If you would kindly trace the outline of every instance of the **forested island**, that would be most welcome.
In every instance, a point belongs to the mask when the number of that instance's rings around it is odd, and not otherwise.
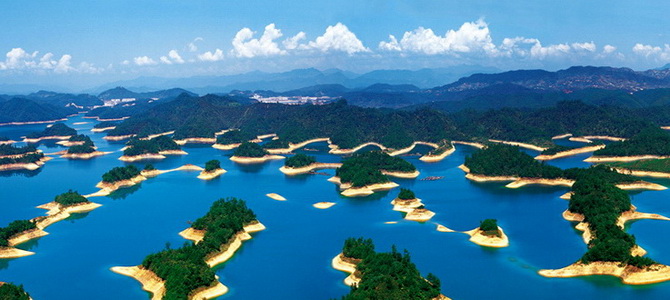
[[[43,131],[39,132],[35,132],[27,135],[23,142],[31,143],[35,143],[44,140],[51,139],[66,140],[75,135],[78,135],[75,129],[69,127],[63,123],[56,123],[46,127]]]
[[[386,190],[397,186],[397,184],[391,182],[386,175],[405,178],[415,178],[419,175],[417,170],[412,164],[401,158],[391,156],[386,153],[378,151],[369,151],[371,152],[357,153],[342,161],[342,166],[336,169],[336,177],[329,179],[332,181],[339,184],[342,190],[342,195],[349,196],[363,196],[372,194],[377,190]]]
[[[230,130],[216,137],[216,143],[214,146],[215,148],[223,150],[229,150],[237,147],[242,143],[251,141],[256,139],[256,136],[248,132],[238,129]]]
[[[4,282],[0,282],[0,300],[28,300],[32,299],[28,293],[24,289],[22,285],[15,285],[11,283]]]
[[[340,163],[322,163],[316,162],[316,157],[300,153],[286,159],[283,166],[280,169],[281,172],[287,175],[312,174],[315,170],[324,169],[335,169],[340,167],[343,165]]]
[[[61,156],[65,158],[76,159],[89,159],[97,156],[101,156],[110,153],[106,152],[98,151],[95,145],[92,140],[88,136],[84,135],[77,135],[70,138],[65,145],[70,145],[66,153]]]
[[[480,226],[470,231],[464,232],[470,236],[470,241],[481,246],[499,248],[505,247],[509,246],[509,240],[507,236],[504,232],[498,225],[496,219],[487,219],[480,221]]]
[[[105,121],[97,123],[93,127],[92,132],[102,132],[114,129],[118,124],[118,122],[114,121]]]
[[[15,170],[21,169],[32,170],[38,169],[40,167],[48,160],[41,151],[37,150],[34,146],[28,145],[20,147],[16,147],[11,144],[0,144],[0,171]]]
[[[611,143],[604,148],[595,152],[593,156],[586,161],[600,162],[613,161],[627,161],[654,158],[666,158],[670,157],[670,134],[664,130],[656,128],[650,128],[639,133],[626,140]]]
[[[637,246],[634,236],[624,232],[624,225],[627,220],[637,219],[628,194],[615,186],[616,182],[592,173],[583,173],[573,185],[568,209],[564,215],[568,220],[580,222],[577,228],[583,231],[585,240],[588,244],[588,249],[581,259],[572,265],[562,269],[554,270],[541,270],[539,274],[549,277],[568,277],[592,275],[611,275],[620,277],[625,284],[646,284],[663,281],[670,280],[670,267],[659,264],[647,257],[642,256],[647,252]],[[639,218],[647,218],[647,215]]]
[[[146,159],[162,159],[166,157],[163,155],[182,155],[187,153],[181,150],[181,146],[176,143],[173,139],[165,135],[161,135],[150,139],[132,139],[128,142],[126,147],[123,152],[123,156],[118,159],[128,162],[136,161]]]
[[[333,259],[332,264],[334,268],[351,274],[344,282],[353,287],[349,293],[341,299],[446,299],[441,293],[441,281],[430,272],[424,279],[412,261],[409,253],[405,250],[404,254],[399,253],[393,245],[391,252],[376,252],[372,239],[356,238],[348,238],[345,242],[341,253]]]
[[[0,259],[11,258],[16,258],[35,254],[32,252],[14,248],[14,246],[31,238],[33,232],[35,238],[44,235],[45,233],[39,230],[36,224],[33,220],[16,220],[9,223],[6,227],[0,228]]]
[[[453,145],[450,141],[444,140],[437,144],[437,148],[430,151],[425,155],[419,158],[421,161],[428,162],[435,162],[440,161],[450,154],[456,150]]]
[[[431,219],[435,214],[435,213],[425,208],[421,200],[417,198],[413,191],[409,189],[401,188],[399,194],[395,199],[391,201],[391,204],[394,205],[393,210],[398,211],[404,212],[405,214],[404,218],[407,220],[425,222]]]
[[[284,159],[283,156],[276,155],[272,155],[260,145],[256,143],[250,142],[242,142],[235,150],[232,157],[230,159],[235,162],[240,163],[262,163],[269,160]]]
[[[113,271],[139,279],[138,274],[142,273],[143,278],[152,277],[151,285],[155,287],[152,291],[155,299],[191,299],[212,298],[226,293],[228,289],[220,283],[211,268],[228,258],[239,248],[242,239],[249,239],[245,226],[257,224],[261,226],[253,212],[248,208],[243,200],[234,198],[216,200],[208,212],[202,217],[193,222],[187,237],[197,241],[193,243],[185,243],[182,247],[175,249],[167,249],[147,256],[139,267],[114,267]],[[145,275],[147,271],[152,273],[153,277]],[[145,285],[147,280],[141,279]]]
[[[204,170],[199,174],[198,178],[201,179],[206,180],[210,180],[220,176],[222,174],[226,172],[226,170],[222,169],[220,165],[220,161],[218,160],[211,160],[206,162]]]
[[[140,170],[132,164],[124,167],[115,167],[102,175],[102,181],[95,186],[101,189],[96,195],[105,196],[118,189],[124,187],[132,186],[146,180],[146,177],[142,175]]]

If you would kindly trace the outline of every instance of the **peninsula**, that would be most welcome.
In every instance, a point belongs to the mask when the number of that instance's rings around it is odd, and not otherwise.
[[[330,181],[340,185],[341,194],[348,197],[365,196],[370,195],[379,190],[387,190],[399,186],[395,183],[391,182],[387,176],[397,176],[407,178],[416,178],[418,172],[412,164],[401,158],[391,156],[386,153],[379,151],[372,151],[363,153],[356,153],[350,157],[343,160],[342,166],[336,169],[336,176],[330,179]]]
[[[240,144],[234,152],[232,157],[230,157],[230,160],[241,164],[252,164],[263,163],[270,160],[284,159],[284,156],[275,155],[271,155],[268,151],[264,149],[259,145],[255,143],[249,142],[245,142]]]
[[[150,139],[133,139],[128,142],[126,147],[123,152],[123,156],[118,159],[127,162],[131,162],[149,159],[164,159],[166,155],[183,155],[187,154],[176,142],[166,135],[160,135]]]
[[[315,157],[300,153],[286,159],[284,162],[284,166],[282,166],[279,170],[283,173],[290,176],[302,174],[309,174],[315,170],[324,169],[337,169],[343,165],[340,163],[318,163]]]

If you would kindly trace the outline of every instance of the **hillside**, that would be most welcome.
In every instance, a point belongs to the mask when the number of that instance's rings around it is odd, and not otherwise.
[[[0,123],[19,122],[25,122],[48,121],[61,119],[77,111],[73,108],[59,107],[52,105],[41,103],[29,99],[13,98],[6,101],[0,101]]]

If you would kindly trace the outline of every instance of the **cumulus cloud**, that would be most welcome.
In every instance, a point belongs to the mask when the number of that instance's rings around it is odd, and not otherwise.
[[[90,68],[94,68],[92,64],[82,62],[84,68],[76,68],[72,66],[72,56],[68,54],[64,54],[58,59],[54,54],[50,52],[38,57],[39,51],[28,52],[21,48],[14,48],[5,54],[6,58],[4,61],[0,61],[0,70],[32,70],[41,72],[48,71],[52,71],[55,73],[65,73],[73,71],[84,72],[88,72]]]
[[[296,35],[285,40],[282,43],[285,49],[290,50],[297,49],[299,46],[300,41],[306,39],[306,34],[302,31],[297,34]]]
[[[232,44],[234,48],[231,52],[236,56],[250,58],[258,56],[266,56],[282,55],[286,54],[286,51],[279,48],[278,44],[273,40],[275,40],[283,36],[280,30],[276,28],[274,23],[273,23],[266,26],[262,35],[260,38],[253,38],[255,34],[251,29],[245,27],[238,31],[233,39]]]
[[[156,65],[157,63],[156,61],[151,58],[147,56],[142,56],[138,57],[135,57],[133,60],[135,64],[139,66]]]
[[[666,62],[670,61],[670,45],[665,43],[664,47],[648,45],[644,45],[637,42],[632,49],[633,53],[639,56],[645,57],[647,59],[658,62]]]
[[[168,56],[162,56],[160,57],[160,61],[165,64],[174,64],[172,63],[182,64],[185,62],[184,60],[179,54],[176,50],[170,50],[168,54]]]
[[[401,51],[425,54],[429,55],[442,54],[452,54],[476,52],[495,53],[497,48],[493,43],[487,23],[480,19],[475,22],[466,22],[457,30],[449,30],[442,36],[435,34],[433,30],[429,28],[420,27],[412,31],[404,33],[402,38],[399,42],[394,35],[389,35],[389,41],[381,41],[378,48],[385,51]]]
[[[224,59],[224,55],[222,50],[217,48],[214,52],[208,51],[197,56],[199,61],[208,61],[212,62],[219,61]]]
[[[190,52],[196,52],[198,49],[196,42],[205,40],[201,37],[196,37],[193,41],[188,44],[187,47]]]
[[[357,38],[355,34],[349,30],[347,26],[341,23],[337,23],[336,25],[327,27],[323,35],[317,37],[314,41],[310,41],[307,45],[301,45],[301,49],[314,49],[319,50],[322,52],[329,52],[334,51],[345,52],[350,55],[361,52],[370,52],[370,49],[366,48],[361,41]]]

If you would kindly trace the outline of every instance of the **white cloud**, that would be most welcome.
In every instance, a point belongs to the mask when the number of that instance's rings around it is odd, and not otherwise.
[[[129,60],[125,60],[120,64],[125,65],[129,65],[130,63],[130,61]]]
[[[151,58],[147,56],[141,56],[139,57],[135,57],[133,60],[136,65],[141,66],[152,65],[156,65],[157,63],[156,61]]]
[[[214,52],[208,51],[197,56],[200,61],[211,61],[209,62],[219,61],[224,59],[224,55],[222,50],[217,48]]]
[[[279,48],[278,44],[273,41],[283,36],[280,30],[275,28],[275,24],[273,23],[266,26],[261,37],[257,39],[252,38],[256,34],[250,29],[245,27],[238,31],[233,39],[232,44],[234,48],[232,51],[233,55],[240,57],[252,58],[258,56],[266,56],[282,55],[286,54],[286,51]]]
[[[603,53],[608,54],[612,53],[617,50],[617,47],[608,44],[603,47]]]
[[[336,51],[345,52],[351,55],[360,52],[370,52],[370,49],[366,48],[361,41],[357,38],[355,34],[348,29],[349,28],[341,23],[337,23],[336,25],[327,27],[323,35],[317,37],[314,41],[310,41],[307,45],[301,45],[300,49],[316,49],[322,52],[327,52]]]
[[[633,53],[639,56],[642,56],[649,60],[657,62],[670,62],[670,45],[666,44],[662,47],[659,46],[645,45],[638,43],[632,48]]]
[[[34,70],[42,73],[45,71],[52,71],[55,73],[65,73],[75,71],[83,72],[86,71],[78,68],[72,67],[72,56],[68,54],[63,55],[57,59],[53,53],[49,52],[38,58],[39,51],[28,52],[21,48],[14,48],[6,53],[6,58],[4,61],[0,61],[0,70]],[[87,66],[91,66],[93,65],[83,62]]]
[[[571,48],[577,51],[595,52],[596,50],[596,46],[594,42],[592,41],[588,43],[573,43],[571,44]]]
[[[183,64],[185,61],[183,59],[176,50],[172,49],[174,50],[170,50],[167,56],[162,56],[160,57],[160,61],[165,64],[174,64],[172,63]]]
[[[291,50],[295,49],[299,47],[299,42],[302,40],[306,39],[306,34],[302,31],[297,34],[296,35],[285,40],[282,43],[285,49],[290,50]]]
[[[393,35],[389,35],[389,41],[380,42],[379,49],[386,51],[399,51],[419,53],[428,55],[443,54],[452,54],[478,52],[483,52],[491,54],[495,54],[497,50],[493,43],[487,23],[480,19],[475,22],[466,22],[457,30],[448,30],[444,36],[436,35],[431,28],[420,27],[412,31],[404,33],[402,38],[399,42]]]
[[[190,52],[196,52],[198,49],[196,42],[205,40],[201,37],[196,37],[193,41],[188,44],[187,47]]]
[[[57,73],[65,73],[74,69],[70,66],[71,62],[71,58],[72,59],[71,55],[65,54],[67,55],[64,55],[59,59],[57,64],[55,65],[54,70]]]

